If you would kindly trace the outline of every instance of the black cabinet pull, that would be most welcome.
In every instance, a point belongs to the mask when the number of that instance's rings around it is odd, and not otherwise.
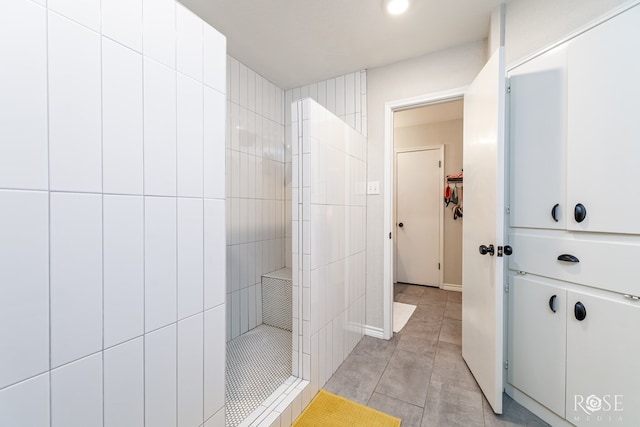
[[[559,221],[557,217],[557,209],[559,206],[559,204],[555,204],[552,209],[551,212],[552,217],[556,223],[557,222]]]
[[[575,221],[579,223],[583,222],[586,217],[587,214],[586,207],[580,203],[579,203],[575,206],[574,211],[574,215]]]
[[[578,258],[572,255],[568,254],[562,254],[557,257],[557,260],[560,261],[573,263],[577,263],[580,262]]]
[[[485,245],[480,245],[479,248],[479,253],[482,255],[490,254],[488,255],[493,256],[494,256],[495,250],[494,245],[490,244],[492,245],[487,246]]]
[[[404,225],[401,221],[398,225],[401,229]]]
[[[556,313],[556,310],[554,306],[555,301],[557,297],[557,295],[553,295],[549,300],[549,306],[552,312]]]
[[[583,321],[586,317],[586,309],[584,305],[580,302],[577,302],[574,307],[574,312],[575,318],[579,321]]]

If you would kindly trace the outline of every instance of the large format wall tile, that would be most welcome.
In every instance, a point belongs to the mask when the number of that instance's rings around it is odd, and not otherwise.
[[[51,293],[51,366],[56,367],[101,350],[102,346],[102,197],[98,195],[67,193],[51,193],[50,241],[51,265],[50,269]]]
[[[49,280],[48,197],[46,192],[0,191],[0,236],[0,284],[3,284],[0,301],[0,340],[2,347],[0,354],[0,366],[12,368],[0,370],[0,389],[4,387],[48,370],[49,366]]]
[[[203,84],[182,75],[178,73],[177,80],[177,188],[178,196],[189,197],[203,197]]]
[[[176,232],[176,198],[145,197],[145,331],[149,332],[177,321],[177,300],[176,253],[177,249]]]
[[[106,38],[102,38],[103,131],[103,184],[105,193],[130,194],[143,194],[143,92],[142,55]]]
[[[52,190],[94,192],[102,192],[101,160],[101,78],[100,35],[55,13],[48,12],[48,46],[49,52],[48,63],[49,101],[50,185]]]
[[[50,427],[50,397],[49,372],[41,375],[4,389],[0,391],[0,425],[12,426],[16,425],[25,426]]]
[[[148,334],[145,339],[145,424],[156,427],[176,427],[177,366],[176,353],[176,324],[171,325]]]
[[[104,347],[110,347],[143,334],[144,328],[144,205],[142,196],[110,196],[104,196],[103,202],[104,264],[103,292],[104,298]]]
[[[102,354],[96,354],[58,368],[51,372],[51,427],[76,427],[101,426],[103,418],[103,383]]]
[[[142,0],[101,0],[102,12],[102,33],[113,40],[138,52],[142,53],[142,23],[143,17]]]
[[[203,297],[204,283],[204,208],[202,199],[195,199],[179,198],[177,208],[177,253],[178,319],[182,319],[203,311],[204,305]]]
[[[176,175],[176,72],[161,64],[145,57],[144,64],[144,191],[146,195],[176,196]]]
[[[138,338],[104,351],[104,427],[112,427],[131,426],[140,427],[144,425],[144,347],[143,338]]]
[[[48,189],[47,88],[47,38],[46,9],[30,2],[12,0],[0,2],[0,40],[13,40],[11,42],[0,43],[0,56],[5,64],[13,65],[0,67],[0,163],[0,188]]]

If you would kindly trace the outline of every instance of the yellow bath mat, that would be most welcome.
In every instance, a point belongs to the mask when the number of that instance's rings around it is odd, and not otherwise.
[[[321,390],[293,424],[293,427],[399,427],[401,424],[401,420],[376,410],[328,392],[324,390]]]

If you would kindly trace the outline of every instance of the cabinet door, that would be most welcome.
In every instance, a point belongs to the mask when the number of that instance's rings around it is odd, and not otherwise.
[[[628,302],[621,296],[609,299],[572,291],[568,291],[567,348],[567,381],[566,414],[569,421],[577,425],[591,425],[598,420],[604,420],[603,424],[636,426],[640,425],[640,346],[640,333],[637,328],[640,323],[640,307],[638,303]],[[586,317],[581,321],[577,320],[574,306],[580,302],[586,310]]]
[[[565,410],[565,371],[566,329],[566,290],[545,281],[512,274],[509,281],[508,368],[507,378],[509,383],[564,418]]]
[[[510,225],[514,227],[564,229],[567,211],[565,204],[565,183],[566,127],[567,59],[565,46],[560,46],[514,69],[510,74],[510,107],[509,130],[510,170],[511,183],[510,194]]]
[[[640,7],[635,7],[581,35],[568,44],[568,128],[567,199],[568,229],[575,230],[639,234],[640,191],[636,188],[640,178],[640,169],[638,165],[640,158],[640,122],[638,115],[640,104],[640,39],[637,32],[640,26]],[[580,223],[574,219],[574,208],[581,203],[586,209],[586,218]]]

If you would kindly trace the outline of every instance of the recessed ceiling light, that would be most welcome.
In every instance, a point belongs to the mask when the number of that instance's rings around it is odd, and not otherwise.
[[[384,0],[384,4],[385,8],[389,14],[394,15],[398,15],[404,13],[408,9],[409,5],[409,0]]]

